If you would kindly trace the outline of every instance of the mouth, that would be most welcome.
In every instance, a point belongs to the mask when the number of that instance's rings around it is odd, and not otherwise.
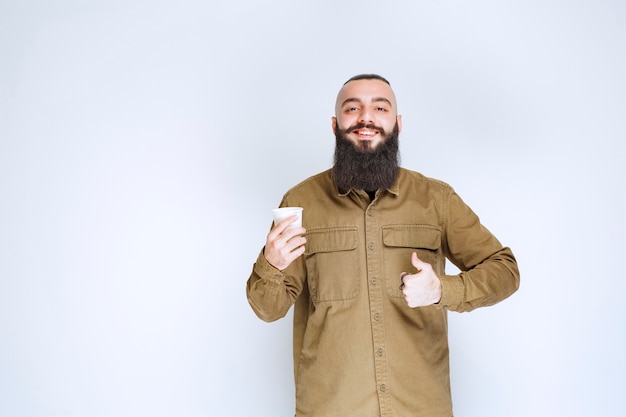
[[[353,130],[352,129],[352,133],[356,135],[358,139],[368,141],[366,140],[371,140],[379,134],[380,134],[380,131],[376,129],[372,128],[358,128]]]

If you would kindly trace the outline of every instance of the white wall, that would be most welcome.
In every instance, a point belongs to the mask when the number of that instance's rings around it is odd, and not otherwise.
[[[405,121],[401,142],[403,165],[451,183],[494,233],[517,254],[522,273],[522,289],[503,304],[471,313],[450,315],[453,390],[456,415],[466,417],[615,416],[621,414],[626,372],[624,329],[626,281],[623,277],[626,110],[626,4],[615,0],[450,1],[326,1],[246,0],[218,3],[197,0],[167,1],[0,0],[0,416],[65,416],[293,416],[290,318],[268,325],[257,319],[246,303],[244,285],[270,224],[270,210],[291,185],[331,165],[334,138],[329,127],[335,95],[344,80],[359,72],[377,72],[391,79]]]

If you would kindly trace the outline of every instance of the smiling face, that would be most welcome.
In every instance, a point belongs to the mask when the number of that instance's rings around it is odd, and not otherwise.
[[[399,132],[401,128],[401,116],[397,114],[397,108],[395,96],[389,84],[379,79],[359,79],[345,84],[338,94],[335,111],[336,115],[332,119],[332,128],[336,135],[338,130],[344,133],[344,137],[352,143],[358,150],[372,150],[377,148],[393,130],[397,122]]]

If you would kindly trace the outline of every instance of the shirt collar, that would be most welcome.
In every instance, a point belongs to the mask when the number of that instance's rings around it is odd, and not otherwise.
[[[398,176],[398,177],[393,185],[387,189],[388,192],[396,196],[399,195],[399,182],[401,173],[399,171]],[[335,183],[335,187],[337,191],[338,195],[343,197],[348,195],[354,189],[343,190],[338,188]]]

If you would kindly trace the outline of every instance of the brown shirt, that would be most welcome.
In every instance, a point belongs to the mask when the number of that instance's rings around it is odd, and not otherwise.
[[[402,168],[398,180],[392,189],[379,191],[373,201],[362,191],[340,192],[333,183],[330,170],[307,179],[286,193],[280,206],[304,206],[303,225],[307,230],[306,253],[283,271],[275,270],[260,253],[248,282],[247,292],[250,305],[261,320],[272,321],[283,317],[294,303],[294,372],[296,387],[296,417],[369,417],[373,416],[450,417],[452,413],[447,332],[447,310],[468,311],[478,307],[492,305],[511,295],[519,287],[519,273],[514,256],[480,223],[478,218],[449,185]],[[442,281],[443,295],[438,305],[418,308],[408,308],[400,288],[400,273],[415,271],[410,259],[415,250],[421,260],[431,264]],[[459,275],[445,275],[446,257],[462,271]]]

